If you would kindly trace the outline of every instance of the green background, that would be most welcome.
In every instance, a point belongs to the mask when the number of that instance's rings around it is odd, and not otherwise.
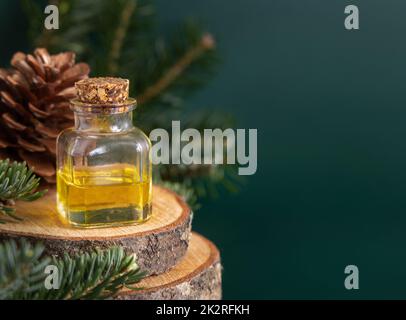
[[[189,102],[194,106],[213,106],[232,112],[238,120],[238,128],[258,128],[258,172],[250,177],[239,196],[226,195],[217,201],[207,202],[196,214],[194,229],[209,237],[220,247],[224,268],[224,297],[253,299],[342,298],[406,298],[406,191],[406,125],[406,39],[406,2],[401,0],[330,1],[320,0],[207,0],[203,1],[171,0],[158,0],[158,8],[162,28],[186,16],[198,17],[216,37],[223,62],[215,79]],[[0,5],[0,35],[2,40],[0,62],[5,65],[14,51],[27,49],[26,26],[16,1],[2,1]],[[347,31],[344,27],[344,7],[349,4],[358,5],[360,10],[360,31]],[[344,267],[350,264],[358,265],[360,272],[360,290],[347,291],[344,287]]]

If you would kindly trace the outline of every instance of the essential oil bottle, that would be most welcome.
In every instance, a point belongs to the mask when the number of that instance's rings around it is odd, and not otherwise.
[[[151,147],[149,139],[142,131],[133,126],[132,112],[136,105],[135,99],[129,98],[129,80],[117,78],[89,78],[76,83],[77,98],[71,101],[71,108],[74,112],[75,124],[74,128],[63,131],[58,137],[57,146],[57,205],[58,211],[65,221],[74,226],[88,228],[120,225],[145,222],[151,214],[152,168],[150,151]]]

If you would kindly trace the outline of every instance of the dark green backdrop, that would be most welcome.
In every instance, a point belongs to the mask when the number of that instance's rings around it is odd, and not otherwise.
[[[224,266],[224,298],[406,298],[406,125],[406,2],[401,0],[330,1],[320,0],[207,0],[203,1],[159,0],[158,7],[163,26],[185,16],[199,17],[217,37],[219,50],[224,61],[215,80],[190,102],[197,106],[216,106],[234,113],[241,128],[258,128],[258,172],[250,178],[239,196],[226,196],[220,200],[208,203],[196,214],[194,228],[212,239],[221,249]],[[13,51],[27,48],[26,28],[15,1],[2,1],[0,5],[1,15],[1,64],[5,64]],[[344,30],[344,6],[355,3],[360,9],[360,31]],[[360,291],[347,291],[344,287],[344,267],[354,263],[360,268]]]

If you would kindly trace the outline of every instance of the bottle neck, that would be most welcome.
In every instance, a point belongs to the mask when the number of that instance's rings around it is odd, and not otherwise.
[[[92,132],[99,133],[118,133],[127,131],[133,129],[132,114],[132,110],[119,113],[105,114],[98,114],[83,112],[74,112],[75,128],[78,131]]]

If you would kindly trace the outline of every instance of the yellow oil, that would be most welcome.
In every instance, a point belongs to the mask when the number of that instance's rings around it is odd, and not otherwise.
[[[118,165],[112,165],[88,167],[82,169],[73,167],[68,165],[58,171],[57,176],[57,191],[58,211],[70,224],[82,227],[91,227],[126,224],[133,223],[140,223],[145,221],[150,217],[151,211],[151,175],[141,178],[135,166],[123,164]]]

